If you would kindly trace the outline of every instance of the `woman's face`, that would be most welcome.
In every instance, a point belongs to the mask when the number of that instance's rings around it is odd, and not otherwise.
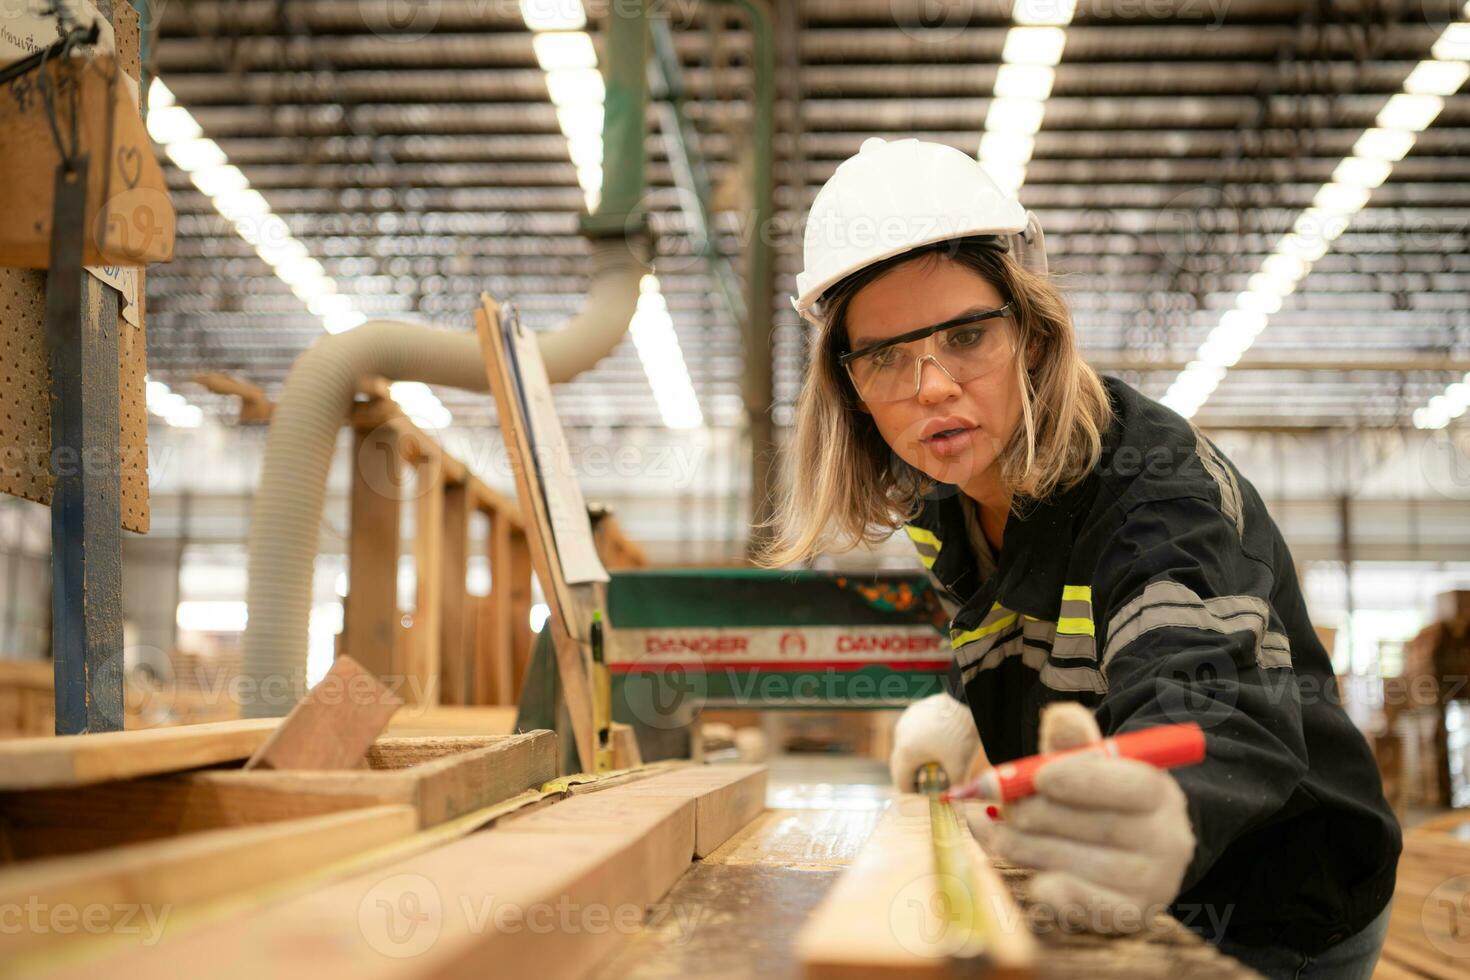
[[[931,361],[923,361],[917,394],[895,401],[863,402],[888,446],[906,462],[939,482],[957,485],[978,500],[994,500],[999,487],[997,460],[1022,419],[1022,396],[1012,353],[1000,368],[983,377],[956,384]],[[996,309],[1006,302],[994,286],[971,269],[945,257],[931,254],[900,265],[860,289],[850,302],[845,318],[849,351],[970,313]],[[1015,324],[1005,318],[979,323],[988,331],[1005,331],[1009,351],[1017,347]],[[937,350],[938,336],[928,340],[927,352]]]

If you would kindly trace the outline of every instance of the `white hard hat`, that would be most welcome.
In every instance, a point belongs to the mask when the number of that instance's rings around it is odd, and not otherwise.
[[[825,290],[853,273],[882,260],[922,246],[969,236],[998,235],[1024,267],[1045,274],[1046,262],[1039,221],[1014,198],[1006,195],[974,158],[951,146],[912,139],[889,141],[876,137],[865,140],[857,154],[842,162],[817,195],[809,213],[803,241],[804,270],[797,275],[797,295],[791,299],[796,310],[813,324],[819,321],[818,304]]]

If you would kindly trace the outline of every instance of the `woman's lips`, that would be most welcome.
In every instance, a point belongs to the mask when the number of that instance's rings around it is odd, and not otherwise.
[[[976,427],[946,429],[921,441],[931,453],[940,458],[948,458],[959,454],[970,448],[972,435]]]

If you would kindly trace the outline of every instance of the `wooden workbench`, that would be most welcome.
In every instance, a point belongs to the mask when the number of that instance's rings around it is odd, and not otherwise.
[[[643,927],[592,975],[598,980],[629,978],[644,980],[690,976],[747,977],[774,980],[801,975],[792,945],[796,933],[859,850],[891,798],[885,767],[872,761],[838,756],[788,756],[772,760],[767,810],[723,846],[690,869],[651,914]],[[1158,978],[1162,980],[1243,980],[1257,976],[1180,926],[1142,938],[1113,938],[1040,932],[1038,978]],[[1022,899],[1027,872],[1001,866],[1002,874]]]

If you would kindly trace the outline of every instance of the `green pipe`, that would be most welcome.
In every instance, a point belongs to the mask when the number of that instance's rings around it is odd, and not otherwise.
[[[595,235],[624,235],[645,224],[642,199],[646,188],[645,157],[648,44],[648,20],[645,0],[622,0],[610,5],[607,30],[603,138],[603,181],[597,211],[583,219],[583,233]]]
[[[752,55],[755,74],[755,98],[752,132],[755,155],[754,161],[752,222],[747,280],[747,320],[744,341],[745,367],[742,392],[748,418],[751,456],[752,534],[747,548],[756,550],[766,535],[762,528],[771,513],[771,478],[775,445],[771,409],[773,397],[771,339],[773,327],[772,289],[774,276],[773,261],[774,167],[775,70],[774,34],[769,4],[764,0],[705,0],[712,4],[738,6],[748,14],[752,36]]]

